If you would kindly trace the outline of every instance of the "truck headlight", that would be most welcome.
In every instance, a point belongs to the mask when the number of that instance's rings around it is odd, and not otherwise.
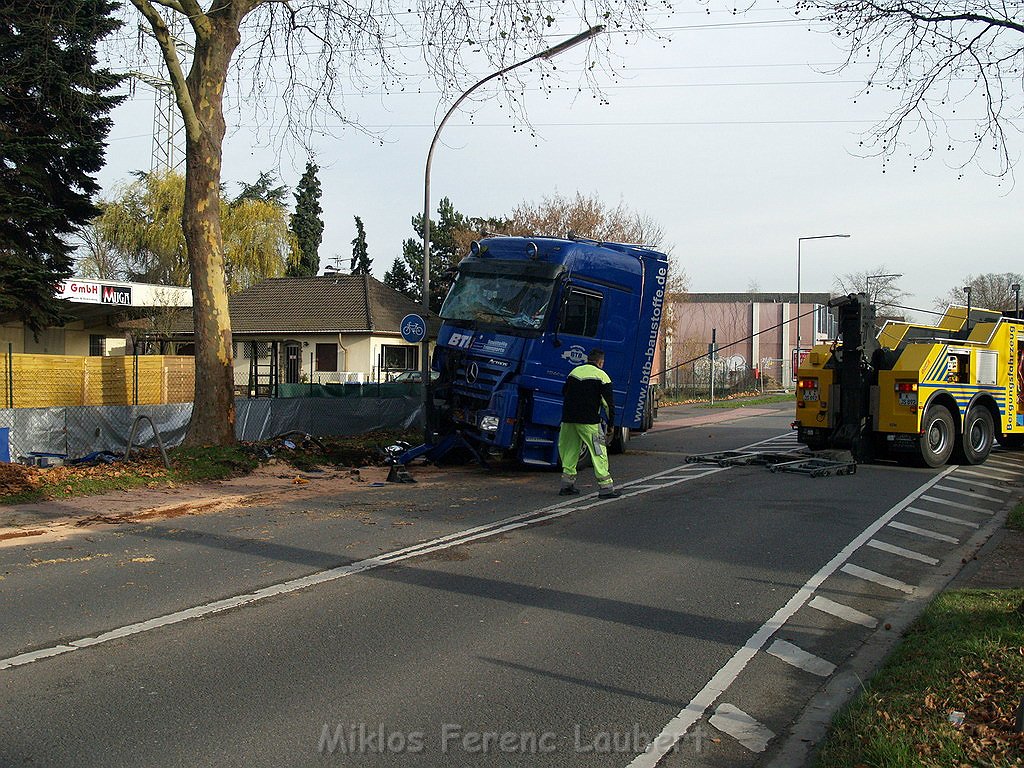
[[[480,419],[479,425],[481,430],[491,432],[496,432],[499,425],[499,417],[492,415],[484,416]]]

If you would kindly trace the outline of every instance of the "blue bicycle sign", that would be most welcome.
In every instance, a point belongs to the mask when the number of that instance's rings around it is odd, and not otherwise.
[[[403,339],[409,343],[418,343],[423,341],[426,335],[426,324],[423,318],[416,314],[405,315],[401,322],[401,334]]]

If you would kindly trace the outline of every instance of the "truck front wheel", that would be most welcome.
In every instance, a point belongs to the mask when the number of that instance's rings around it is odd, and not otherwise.
[[[994,423],[990,412],[985,407],[975,407],[970,409],[966,417],[963,434],[957,442],[957,459],[960,463],[975,465],[983,463],[989,455],[993,446],[994,436]]]
[[[609,454],[616,455],[625,453],[630,439],[630,429],[626,427],[615,427],[612,438],[608,446]]]
[[[954,422],[951,413],[944,405],[934,405],[926,411],[922,424],[922,433],[919,439],[919,452],[921,461],[928,467],[940,467],[947,463],[951,456],[955,446]]]

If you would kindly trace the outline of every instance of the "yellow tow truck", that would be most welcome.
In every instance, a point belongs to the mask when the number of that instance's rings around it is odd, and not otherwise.
[[[1021,368],[1024,359],[1020,338],[1024,333],[1024,322],[992,310],[951,306],[935,326],[888,320],[875,335],[875,310],[865,294],[853,294],[830,301],[838,315],[840,340],[815,346],[798,369],[796,419],[799,441],[816,450],[830,448],[849,449],[859,462],[887,455],[902,462],[938,467],[952,460],[970,465],[985,462],[995,441],[1008,448],[1024,448],[1024,405]]]

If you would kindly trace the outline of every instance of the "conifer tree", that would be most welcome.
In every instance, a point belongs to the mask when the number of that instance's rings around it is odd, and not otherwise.
[[[394,260],[391,269],[385,273],[383,280],[384,284],[398,291],[409,298],[418,301],[420,297],[420,290],[403,258],[399,257]]]
[[[96,44],[121,24],[110,15],[116,5],[106,0],[38,0],[0,5],[0,179],[0,313],[20,316],[33,331],[62,321],[62,303],[54,297],[58,283],[72,274],[72,248],[67,239],[99,212],[90,199],[99,189],[93,175],[103,166],[105,141],[111,125],[108,113],[123,97],[107,95],[122,79],[106,69],[97,68]]]
[[[350,272],[354,274],[367,275],[371,273],[372,264],[372,260],[368,255],[368,249],[364,225],[360,217],[354,216],[357,232],[356,238],[353,239],[352,243],[353,247]]]
[[[287,274],[294,277],[318,275],[319,269],[319,247],[322,241],[324,225],[321,215],[322,211],[320,200],[322,193],[318,175],[319,167],[310,159],[295,191],[296,209],[291,218],[291,229],[295,236],[299,251],[299,261],[290,267]]]

